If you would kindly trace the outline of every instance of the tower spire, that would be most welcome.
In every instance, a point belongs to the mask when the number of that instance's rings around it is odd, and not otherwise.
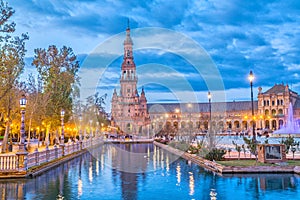
[[[126,31],[126,37],[124,41],[124,45],[126,45],[127,44],[132,46],[133,44],[130,34],[130,29],[129,20],[128,18],[128,23]]]

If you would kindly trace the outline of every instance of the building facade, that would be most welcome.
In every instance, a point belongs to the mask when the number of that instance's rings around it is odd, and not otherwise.
[[[288,109],[291,102],[293,109],[293,115],[295,120],[296,118],[296,123],[299,123],[300,105],[300,98],[298,94],[290,89],[288,85],[280,84],[275,84],[274,86],[265,92],[262,92],[262,87],[259,88],[258,99],[258,107],[259,123],[261,127],[263,127],[274,130],[278,129],[286,123],[287,118],[288,114]]]
[[[120,89],[119,95],[116,90],[114,90],[111,102],[111,116],[112,126],[119,128],[121,132],[128,134],[141,135],[145,135],[149,133],[150,119],[149,114],[147,108],[147,100],[145,94],[144,89],[142,89],[140,96],[137,89],[137,84],[138,78],[136,72],[136,66],[134,61],[133,52],[133,43],[130,34],[130,30],[129,25],[126,30],[126,37],[123,44],[124,46],[124,50],[123,61],[121,66]]]
[[[262,87],[258,87],[258,100],[254,101],[254,117],[252,117],[252,108],[251,101],[216,102],[208,103],[176,103],[154,104],[147,104],[151,119],[151,126],[152,134],[156,134],[160,131],[172,133],[183,132],[202,133],[208,131],[209,125],[218,133],[226,133],[231,132],[252,134],[252,126],[253,122],[256,130],[276,130],[286,123],[288,113],[288,109],[290,102],[293,106],[293,115],[296,122],[299,126],[300,116],[300,98],[298,94],[290,89],[288,85],[276,84],[266,92],[262,92]],[[211,107],[211,113],[209,108],[209,107]]]

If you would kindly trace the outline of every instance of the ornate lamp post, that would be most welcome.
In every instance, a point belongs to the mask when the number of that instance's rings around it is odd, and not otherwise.
[[[19,145],[19,151],[24,152],[26,152],[25,145],[25,113],[26,105],[27,101],[25,95],[23,94],[19,102],[20,103],[21,113],[21,124],[20,133],[21,137]]]
[[[189,134],[189,142],[192,142],[192,123],[191,119],[192,115],[192,105],[193,104],[189,103],[186,105],[188,106],[188,110],[189,120],[188,124]]]
[[[17,159],[17,167],[19,171],[25,171],[27,168],[27,155],[28,153],[25,148],[25,110],[27,101],[25,95],[22,95],[22,96],[19,103],[20,103],[21,113],[21,124],[20,133],[21,137],[19,145],[19,149],[17,153],[16,151]]]
[[[63,108],[61,111],[61,138],[60,145],[62,149],[62,154],[64,157],[64,118],[65,112]]]
[[[99,122],[97,120],[96,125],[96,132],[95,136],[98,137],[99,137]]]
[[[80,113],[79,118],[79,141],[82,142],[82,132],[81,128],[82,122],[82,116]]]
[[[89,122],[90,134],[89,135],[91,144],[92,146],[92,120],[89,120]]]
[[[209,106],[209,125],[208,129],[209,141],[209,149],[213,148],[213,142],[214,144],[213,139],[213,134],[212,136],[213,132],[212,134],[211,119],[212,119],[211,114],[211,100],[212,96],[210,92],[209,90],[208,94],[207,98],[208,96]]]
[[[252,70],[251,70],[249,74],[248,78],[250,82],[251,94],[251,100],[252,116],[252,127],[253,141],[256,142],[255,124],[254,123],[254,109],[253,94],[253,84],[254,76]]]
[[[211,100],[212,96],[210,92],[208,92],[208,96],[209,106],[209,130],[211,127]]]

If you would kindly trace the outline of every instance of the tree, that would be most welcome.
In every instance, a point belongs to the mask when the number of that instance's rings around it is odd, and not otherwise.
[[[32,63],[36,68],[41,79],[43,87],[43,95],[48,97],[44,99],[45,111],[44,121],[47,125],[46,136],[47,139],[49,134],[50,129],[55,128],[60,125],[60,113],[61,109],[65,109],[65,121],[68,121],[72,113],[72,109],[74,98],[78,97],[78,93],[79,77],[78,78],[79,63],[77,60],[76,56],[71,48],[64,46],[59,50],[55,45],[50,45],[47,50],[39,48],[35,50],[35,54],[34,59]]]
[[[32,127],[40,127],[44,118],[45,109],[46,105],[45,102],[47,102],[48,96],[49,95],[43,94],[42,81],[40,76],[35,77],[33,74],[29,74],[25,86],[26,86],[25,90],[28,95],[27,100],[28,98],[28,102],[26,108],[28,115],[27,120],[28,118],[28,139],[33,136],[31,131]],[[28,140],[28,148],[29,146],[29,141],[31,140]]]
[[[288,137],[284,139],[283,137],[280,143],[285,145],[285,150],[287,154],[291,148],[292,149],[295,145],[296,147],[297,143],[294,138],[294,137],[289,135]]]
[[[240,160],[240,153],[242,150],[242,146],[239,145],[233,141],[232,142],[234,146],[235,144],[235,149],[238,153],[238,160]]]
[[[250,153],[254,155],[256,160],[256,165],[258,161],[258,156],[257,145],[257,141],[252,140],[254,139],[249,139],[245,137],[243,137],[243,139],[245,143],[247,146],[247,147],[250,151]]]
[[[2,0],[0,2],[0,12],[1,10],[0,19],[0,105],[5,105],[1,107],[1,112],[5,113],[6,117],[5,124],[6,128],[2,147],[2,152],[6,152],[6,148],[11,120],[11,113],[15,106],[16,97],[18,96],[16,92],[18,82],[18,78],[19,78],[24,69],[24,58],[26,50],[25,49],[25,41],[29,39],[27,34],[22,34],[21,36],[17,36],[13,35],[15,28],[16,24],[12,21],[10,19],[14,13],[13,7],[8,6],[8,4]]]
[[[82,106],[82,111],[84,115],[83,118],[83,119],[87,125],[90,119],[92,122],[102,126],[103,125],[101,124],[106,125],[110,124],[108,119],[108,115],[105,110],[104,105],[105,107],[105,100],[107,96],[107,94],[104,94],[102,95],[97,92],[96,93],[86,98],[86,104]]]

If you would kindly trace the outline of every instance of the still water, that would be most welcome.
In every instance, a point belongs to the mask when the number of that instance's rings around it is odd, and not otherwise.
[[[52,200],[62,196],[65,199],[80,199],[84,200],[105,199],[124,199],[128,200],[143,199],[157,199],[161,200],[166,199],[199,199],[203,200],[214,199],[226,200],[239,199],[244,199],[248,200],[257,199],[277,199],[300,199],[300,177],[292,174],[263,174],[229,175],[220,176],[207,171],[200,167],[177,157],[151,144],[107,144],[94,149],[89,152],[43,174],[33,179],[28,179],[0,180],[0,199]]]

